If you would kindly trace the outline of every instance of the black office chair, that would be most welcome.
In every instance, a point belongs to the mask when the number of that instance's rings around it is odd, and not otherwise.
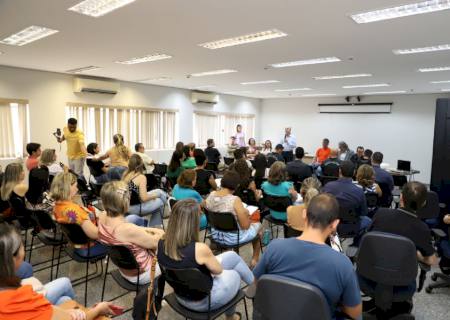
[[[378,194],[374,192],[367,192],[365,195],[367,207],[368,209],[368,215],[371,219],[373,217],[376,212],[378,208]]]
[[[258,281],[253,304],[253,320],[276,320],[280,319],[287,320],[299,320],[303,319],[314,320],[326,320],[331,319],[330,309],[327,301],[321,290],[307,283],[300,281],[276,275],[263,275]]]
[[[155,175],[151,173],[149,174],[145,174],[147,181],[147,191],[150,191],[159,188],[159,181],[156,175]]]
[[[417,211],[417,216],[431,227],[435,227],[439,225],[439,217],[441,208],[440,207],[439,198],[437,193],[433,191],[428,191],[427,194],[426,205]]]
[[[163,163],[162,164],[158,163],[155,163],[154,166],[153,174],[157,175],[161,177],[165,176],[167,172],[167,168],[168,168],[167,164]]]
[[[88,282],[91,280],[101,276],[103,273],[103,265],[102,261],[106,256],[106,252],[101,254],[95,255],[91,255],[90,250],[91,246],[95,241],[88,238],[79,224],[67,224],[59,223],[62,231],[67,238],[73,245],[78,246],[87,246],[88,253],[86,257],[79,255],[72,247],[66,246],[65,248],[67,253],[71,258],[77,262],[86,264],[86,269],[85,276],[75,279],[71,281],[73,286],[76,286],[85,283],[85,290],[84,305],[87,306],[87,292]],[[89,263],[95,263],[96,269],[95,273],[89,274]],[[98,273],[98,269],[97,262],[100,261],[101,271],[102,272]],[[58,264],[60,263],[61,249],[58,258]],[[58,271],[57,269],[56,278],[58,277]],[[93,275],[96,276],[89,277]]]
[[[295,229],[288,224],[286,222],[283,226],[284,230],[284,238],[299,237],[302,233],[303,232],[296,229]]]
[[[415,293],[407,289],[416,279],[418,267],[416,248],[413,242],[409,239],[401,236],[380,232],[369,232],[364,235],[361,240],[356,265],[356,271],[359,278],[360,290],[375,300],[375,313],[378,319],[387,319],[399,316],[398,307],[406,305],[406,311],[403,306],[401,313],[404,319],[415,319],[410,313],[412,306],[412,298]]]
[[[215,212],[205,209],[204,210],[205,214],[207,218],[209,228],[213,228],[218,231],[222,232],[233,233],[237,233],[237,243],[229,245],[215,240],[211,237],[210,239],[212,243],[214,243],[221,252],[225,249],[225,250],[230,249],[236,250],[239,255],[239,248],[247,244],[252,242],[254,239],[249,240],[245,242],[240,242],[240,235],[238,223],[235,216],[229,212],[221,213],[223,212]],[[260,237],[257,234],[256,237]]]
[[[292,200],[290,196],[282,196],[284,197],[275,196],[263,193],[263,204],[269,209],[275,211],[282,212],[286,212],[287,208],[292,204]],[[263,219],[268,221],[271,231],[272,240],[274,238],[273,233],[273,226],[275,225],[277,229],[277,238],[278,236],[278,226],[284,226],[285,221],[276,219],[269,214],[265,215]]]
[[[437,283],[432,283],[428,285],[425,289],[426,293],[431,293],[433,289],[440,288],[450,287],[450,243],[448,239],[443,239],[440,244],[439,251],[441,257],[439,265],[441,272],[436,272],[432,274],[431,279],[433,281]],[[450,226],[447,233],[450,234]],[[436,282],[439,278],[442,281]]]
[[[213,281],[211,275],[206,275],[197,269],[171,269],[161,268],[166,281],[174,289],[174,293],[168,294],[164,298],[171,307],[174,310],[185,318],[194,320],[215,319],[221,315],[227,310],[243,300],[245,308],[246,319],[248,319],[247,305],[246,304],[245,296],[242,290],[239,290],[235,297],[225,305],[215,310],[211,310],[210,302],[211,296],[211,290],[213,285]],[[176,295],[185,299],[197,301],[208,297],[209,305],[207,312],[197,312],[184,307],[177,300]]]
[[[381,183],[377,182],[382,192],[382,196],[379,198],[378,205],[380,207],[390,208],[392,203],[393,199],[392,191],[387,183]]]
[[[338,234],[341,242],[345,239],[352,238],[356,237],[359,233],[360,229],[360,218],[357,214],[355,208],[346,207],[340,203],[339,206],[339,216],[340,222],[337,229]]]
[[[49,190],[50,186],[49,179],[49,170],[45,165],[40,167],[34,168],[29,172],[29,187],[27,192],[26,197],[29,203],[33,205],[36,205],[42,202],[44,192]]]
[[[108,247],[108,254],[105,273],[103,281],[103,286],[102,290],[101,301],[104,301],[105,290],[106,284],[106,279],[109,274],[112,277],[118,285],[127,291],[124,293],[108,300],[109,301],[113,301],[129,293],[134,291],[136,296],[140,290],[147,288],[149,284],[139,285],[140,275],[140,270],[139,265],[136,260],[133,254],[128,247],[120,245]],[[110,260],[112,261],[114,265],[121,269],[129,270],[131,271],[135,270],[137,274],[137,282],[133,283],[124,278],[118,269],[112,271],[108,271]],[[125,309],[124,313],[129,311],[133,308],[130,308],[126,310]]]

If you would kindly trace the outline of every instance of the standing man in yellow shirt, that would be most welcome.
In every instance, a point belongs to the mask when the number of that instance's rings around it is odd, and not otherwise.
[[[57,138],[60,143],[65,140],[67,143],[67,154],[68,158],[69,168],[77,174],[80,178],[84,177],[83,172],[85,162],[87,153],[84,140],[84,133],[80,130],[77,129],[77,119],[73,118],[69,118],[67,123],[67,127],[64,127],[62,137]]]

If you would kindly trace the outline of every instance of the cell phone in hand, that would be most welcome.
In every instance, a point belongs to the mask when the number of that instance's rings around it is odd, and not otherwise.
[[[124,311],[124,307],[119,306],[115,305],[110,305],[109,307],[114,314],[114,315],[118,316],[116,315],[121,315]]]

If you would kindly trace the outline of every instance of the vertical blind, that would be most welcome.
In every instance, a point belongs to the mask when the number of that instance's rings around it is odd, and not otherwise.
[[[26,154],[26,144],[30,141],[29,132],[29,117],[28,102],[20,100],[16,101],[12,100],[0,99],[0,158],[23,158]]]
[[[96,142],[104,152],[111,147],[113,143],[112,138],[114,134],[121,133],[124,137],[124,141],[132,150],[135,144],[139,142],[143,143],[146,149],[160,149],[173,148],[177,139],[176,130],[177,115],[175,111],[157,110],[149,110],[134,108],[108,107],[81,105],[74,105],[68,104],[66,108],[66,118],[75,117],[78,121],[78,126],[85,134],[86,143]]]

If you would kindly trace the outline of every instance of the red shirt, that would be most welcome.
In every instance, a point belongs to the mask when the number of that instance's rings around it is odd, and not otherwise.
[[[12,288],[0,291],[0,319],[5,320],[49,320],[52,318],[53,308],[49,301],[45,299],[43,295],[34,292],[31,285],[25,285],[15,289]]]
[[[38,167],[39,163],[39,162],[37,158],[34,158],[28,157],[26,161],[26,166],[28,170],[29,171],[30,171],[34,168]]]
[[[323,162],[324,161],[329,158],[329,157],[331,150],[330,148],[318,148],[316,152],[316,158],[319,163],[322,164]]]

